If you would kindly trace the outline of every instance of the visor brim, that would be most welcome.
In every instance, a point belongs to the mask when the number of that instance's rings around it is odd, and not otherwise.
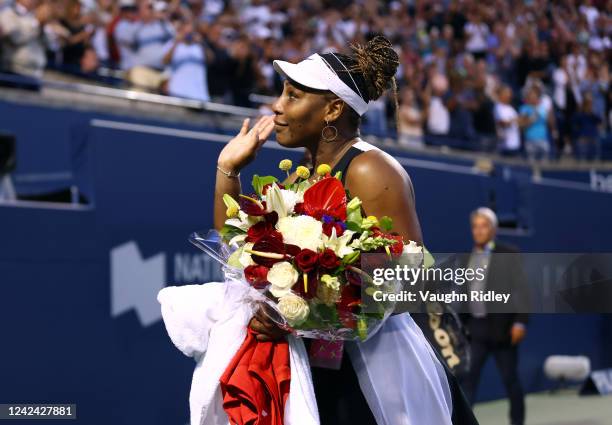
[[[322,90],[327,91],[329,88],[325,81],[320,77],[316,75],[316,68],[308,66],[308,61],[303,61],[297,64],[279,60],[273,60],[273,68],[282,76],[299,84],[305,87],[317,90]]]

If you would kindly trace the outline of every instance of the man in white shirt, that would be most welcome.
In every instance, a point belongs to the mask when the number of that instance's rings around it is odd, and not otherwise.
[[[447,135],[450,129],[450,113],[444,102],[443,96],[448,89],[448,81],[444,75],[440,74],[437,74],[432,77],[431,86],[432,95],[427,108],[427,129],[430,134],[435,135]]]
[[[195,32],[192,23],[186,23],[181,29],[175,40],[167,43],[164,49],[166,53],[164,57],[164,63],[170,66],[171,70],[170,78],[168,84],[168,95],[199,100],[203,102],[209,102],[210,98],[207,81],[207,76],[205,50],[199,33]]]
[[[499,87],[498,94],[498,101],[495,105],[494,109],[494,113],[498,136],[501,143],[500,150],[501,154],[507,156],[515,156],[519,154],[521,146],[520,132],[518,122],[518,113],[511,104],[512,98],[512,91],[509,86],[504,86]]]
[[[120,59],[120,68],[127,71],[132,68],[135,64],[136,45],[135,40],[136,31],[139,25],[138,18],[138,11],[135,0],[120,0],[120,9],[121,17],[115,28],[113,35],[118,47]]]
[[[46,59],[44,41],[44,25],[52,19],[52,10],[49,4],[40,4],[38,0],[17,0],[13,7],[6,7],[0,10],[0,27],[2,31],[0,35],[1,50],[2,55],[0,67],[14,73],[40,78],[46,64]]]
[[[139,14],[140,22],[135,31],[134,38],[136,48],[135,65],[148,67],[159,71],[163,70],[164,46],[175,37],[175,30],[171,23],[166,19],[163,7],[163,3],[154,3],[149,0],[143,0],[139,6]],[[159,7],[156,11],[153,7]]]
[[[474,13],[469,22],[465,25],[464,30],[466,37],[466,42],[465,46],[466,50],[473,54],[476,59],[482,59],[485,57],[488,45],[489,28],[487,24],[483,22],[479,12]]]

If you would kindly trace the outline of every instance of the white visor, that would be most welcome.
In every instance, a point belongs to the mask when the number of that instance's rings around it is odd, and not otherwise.
[[[332,68],[330,68],[322,57],[316,53],[296,64],[279,60],[273,60],[273,68],[281,75],[306,87],[318,90],[327,90],[332,92],[345,102],[361,116],[368,110],[368,104],[364,99],[341,80]]]

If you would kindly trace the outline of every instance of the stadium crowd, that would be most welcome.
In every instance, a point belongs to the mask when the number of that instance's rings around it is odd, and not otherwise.
[[[46,67],[96,79],[100,68],[121,70],[125,84],[156,92],[204,101],[212,101],[251,107],[250,93],[277,95],[282,84],[272,67],[272,59],[300,60],[315,52],[346,51],[352,43],[360,43],[378,33],[390,39],[400,55],[401,64],[397,75],[400,107],[396,114],[392,95],[373,103],[366,117],[365,131],[382,136],[394,134],[393,117],[398,116],[398,143],[402,145],[447,144],[473,150],[497,151],[508,156],[526,155],[530,160],[545,160],[571,154],[582,159],[598,159],[602,144],[610,143],[612,120],[609,64],[612,50],[612,0],[518,0],[449,0],[363,1],[281,0],[0,0],[0,63],[5,72],[41,77]]]

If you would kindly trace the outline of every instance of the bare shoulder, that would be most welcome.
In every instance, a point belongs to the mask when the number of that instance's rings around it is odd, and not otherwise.
[[[352,194],[357,189],[362,193],[366,188],[368,193],[375,195],[380,191],[384,191],[392,189],[401,191],[406,190],[412,193],[412,184],[409,175],[402,165],[394,158],[390,154],[378,149],[374,149],[363,153],[354,158],[347,171],[346,180],[347,185]]]

